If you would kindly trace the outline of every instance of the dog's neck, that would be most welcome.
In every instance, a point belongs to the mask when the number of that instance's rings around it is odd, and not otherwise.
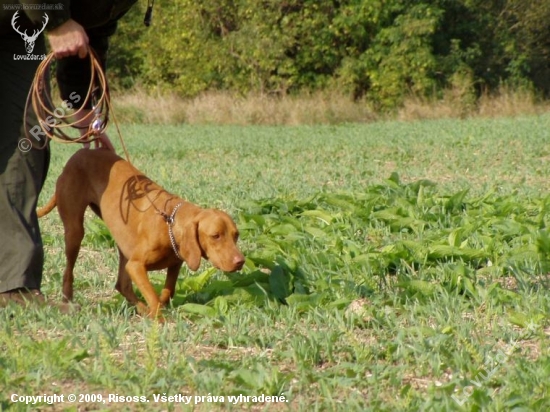
[[[174,197],[167,201],[165,205],[164,210],[158,210],[158,213],[162,216],[166,223],[173,224],[176,218],[176,214],[181,213],[188,217],[190,216],[192,217],[198,214],[202,210],[200,207],[182,199]]]
[[[179,252],[179,246],[176,240],[173,232],[173,228],[177,211],[183,205],[183,201],[177,204],[174,207],[170,215],[163,213],[163,217],[166,222],[168,226],[169,237],[172,248],[177,258],[184,261],[184,259]]]
[[[186,217],[194,216],[200,212],[201,208],[191,203],[178,198],[169,202],[168,207],[171,207],[171,212],[160,212],[163,218],[168,226],[168,231],[170,243],[173,251],[177,258],[183,261],[185,261],[184,257],[180,253],[180,246],[176,240],[176,237],[173,230],[176,223],[178,211],[182,210],[181,211]]]
[[[163,202],[155,202],[160,207],[156,207],[158,213],[163,217],[166,222],[169,218],[174,212],[177,206],[176,215],[181,213],[187,216],[194,216],[199,213],[202,209],[198,206],[192,203],[172,194],[166,192],[167,196]]]
[[[176,197],[170,201],[167,205],[166,211],[171,213],[178,204],[182,205],[178,207],[177,214],[183,214],[187,216],[194,216],[198,214],[202,209],[202,208],[188,201]]]

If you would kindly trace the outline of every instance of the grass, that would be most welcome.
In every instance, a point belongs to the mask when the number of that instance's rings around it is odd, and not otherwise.
[[[156,94],[138,89],[131,92],[120,92],[115,101],[117,112],[124,121],[137,121],[141,123],[164,124],[170,123],[175,124],[184,122],[190,124],[276,125],[329,124],[345,122],[368,122],[377,118],[374,112],[364,103],[354,102],[347,97],[337,93],[321,92],[309,95],[277,97],[262,95],[250,95],[246,96],[234,95],[227,92],[208,92],[193,98],[185,99],[172,94]]]
[[[24,310],[14,307],[0,311],[0,409],[26,410],[25,405],[10,403],[10,395],[95,394],[79,403],[38,404],[44,410],[290,410],[294,411],[373,410],[547,410],[550,405],[549,334],[549,201],[547,188],[550,115],[510,118],[281,127],[123,125],[123,133],[135,165],[163,186],[200,205],[223,208],[236,217],[247,262],[240,274],[221,274],[206,263],[193,275],[183,268],[173,305],[164,312],[169,323],[162,326],[137,317],[114,290],[117,257],[106,229],[91,217],[76,271],[75,299],[83,308],[73,315],[62,315],[54,308]],[[41,220],[47,254],[43,290],[52,300],[60,300],[61,274],[64,264],[62,229],[56,211]],[[53,144],[52,168],[40,203],[52,194],[55,178],[75,147]],[[228,396],[284,396],[287,402],[230,401]],[[110,396],[146,396],[150,403],[101,403]],[[194,396],[190,404],[162,401],[161,395]],[[153,284],[160,288],[164,274],[152,273]]]
[[[146,91],[138,87],[129,91],[121,91],[115,92],[114,104],[119,118],[126,122],[137,122],[143,124],[177,124],[272,125],[307,125],[352,123],[368,123],[384,120],[398,120],[402,121],[465,118],[514,117],[524,115],[538,115],[548,111],[548,101],[539,99],[531,90],[503,88],[491,94],[485,93],[476,99],[472,84],[470,87],[455,87],[444,91],[440,97],[424,97],[408,96],[399,108],[390,112],[381,112],[364,100],[354,101],[337,89],[296,95],[271,96],[259,94],[237,95],[228,92],[210,91],[193,98],[181,98],[174,94]]]

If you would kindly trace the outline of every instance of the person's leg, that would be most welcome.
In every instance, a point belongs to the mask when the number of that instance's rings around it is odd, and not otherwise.
[[[36,212],[37,200],[45,179],[49,162],[49,149],[40,149],[34,148],[27,150],[28,146],[19,142],[25,137],[23,124],[24,108],[29,88],[40,61],[30,60],[14,60],[14,54],[21,54],[21,38],[17,36],[3,36],[0,42],[0,219],[0,293],[21,289],[40,291],[44,259],[43,247]],[[46,54],[44,39],[41,35],[35,45],[34,54]],[[38,123],[31,109],[26,123],[29,128]]]

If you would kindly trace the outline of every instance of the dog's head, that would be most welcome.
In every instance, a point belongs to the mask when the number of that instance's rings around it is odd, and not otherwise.
[[[223,271],[228,272],[238,271],[243,267],[245,260],[244,256],[237,247],[237,242],[239,233],[235,223],[227,213],[216,209],[204,209],[191,219],[183,223],[181,227],[179,242],[180,253],[191,270],[197,270],[200,264],[201,257],[207,259],[217,268]]]

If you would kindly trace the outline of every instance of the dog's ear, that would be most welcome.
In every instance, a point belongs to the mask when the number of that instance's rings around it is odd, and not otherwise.
[[[180,242],[180,252],[190,270],[195,271],[199,268],[201,260],[202,254],[199,243],[198,236],[198,222],[194,220],[186,223],[183,229],[183,233]]]

